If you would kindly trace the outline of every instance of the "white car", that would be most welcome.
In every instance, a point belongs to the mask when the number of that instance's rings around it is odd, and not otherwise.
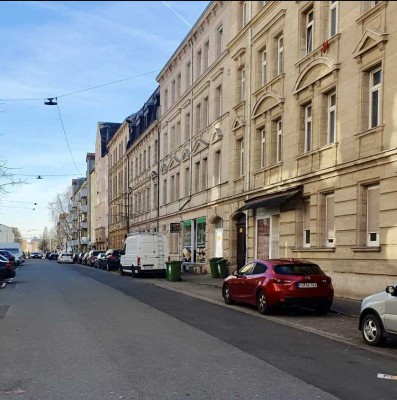
[[[73,254],[71,253],[60,253],[57,260],[57,263],[73,263]]]
[[[362,302],[358,328],[362,333],[363,338],[366,343],[373,346],[378,346],[389,336],[397,335],[397,282],[392,286],[387,286],[385,291],[366,297]]]

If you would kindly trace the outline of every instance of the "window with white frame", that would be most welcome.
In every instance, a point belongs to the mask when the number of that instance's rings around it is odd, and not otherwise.
[[[172,80],[171,91],[171,104],[172,106],[175,102],[176,98],[176,80],[174,79]]]
[[[176,81],[176,95],[177,99],[179,99],[181,95],[181,73],[178,73]]]
[[[184,133],[185,131],[184,140],[185,142],[189,141],[190,137],[190,113],[187,113],[185,116],[185,128]]]
[[[221,150],[218,150],[214,152],[214,162],[213,177],[214,177],[213,181],[214,185],[217,185],[221,183]]]
[[[190,172],[190,168],[188,167],[185,168],[184,179],[184,197],[188,196],[189,194],[189,182],[191,182]]]
[[[223,30],[223,26],[219,26],[217,30],[217,43],[216,45],[217,55],[219,55],[223,52],[224,48],[224,43]]]
[[[196,132],[198,132],[200,131],[202,126],[201,123],[201,105],[200,103],[196,105]]]
[[[338,12],[339,2],[334,0],[333,1],[329,1],[329,37],[333,37],[338,31]]]
[[[204,43],[204,47],[203,52],[204,52],[203,57],[203,69],[204,71],[208,68],[209,64],[209,40],[208,40]]]
[[[302,220],[303,224],[303,247],[307,248],[310,247],[310,199],[308,198],[303,201],[303,216]]]
[[[334,206],[334,193],[325,195],[325,243],[326,247],[335,247],[335,229]]]
[[[366,217],[367,215],[366,234],[367,239],[366,242],[367,246],[379,246],[379,236],[380,232],[379,217],[380,185],[373,185],[366,188]]]
[[[336,94],[335,92],[331,92],[328,96],[328,129],[327,142],[328,144],[335,143],[336,139]]]
[[[266,166],[266,130],[264,129],[263,128],[260,132],[260,137],[261,141],[260,146],[260,167],[263,168]]]
[[[280,117],[280,119],[276,121],[276,135],[277,133],[276,142],[276,149],[277,153],[276,156],[276,160],[277,162],[281,162],[282,158],[282,120]]]
[[[304,137],[304,152],[308,152],[312,150],[312,104],[310,103],[304,107],[305,112],[305,116]]]
[[[180,196],[180,173],[178,172],[175,177],[175,199],[178,200],[179,200]]]
[[[168,89],[165,89],[164,94],[164,110],[166,111],[168,108]]]
[[[263,49],[261,53],[261,82],[262,86],[266,84],[267,82],[267,56],[266,49]]]
[[[170,200],[171,202],[175,201],[175,176],[173,175],[171,176],[170,189]]]
[[[222,114],[222,85],[219,85],[215,90],[215,117],[216,119],[220,117]]]
[[[209,124],[209,101],[207,96],[203,101],[203,128],[206,128]]]
[[[239,75],[240,87],[239,100],[241,101],[245,99],[245,68],[241,68],[240,70],[239,68]]]
[[[314,37],[313,39],[314,31],[314,13],[313,8],[306,13],[306,54],[310,53],[313,49]]]
[[[277,38],[277,75],[278,75],[284,72],[284,50],[283,41],[283,37],[282,35]]]
[[[201,177],[201,188],[202,190],[206,190],[207,188],[208,170],[208,160],[207,158],[203,158],[202,160]]]
[[[202,50],[200,49],[196,54],[196,79],[197,79],[201,76],[202,56]]]
[[[186,74],[185,78],[186,89],[188,89],[191,85],[192,81],[191,76],[191,71],[192,71],[191,67],[191,63],[189,60],[186,65]]]
[[[369,93],[369,128],[373,128],[380,125],[381,117],[381,89],[382,69],[378,68],[370,72]]]
[[[244,141],[245,140],[241,139],[236,141],[236,177],[240,177],[244,175]]]
[[[167,204],[167,181],[165,178],[163,181],[163,205]]]
[[[200,191],[200,161],[198,161],[195,163],[194,174],[194,192],[197,193]]]

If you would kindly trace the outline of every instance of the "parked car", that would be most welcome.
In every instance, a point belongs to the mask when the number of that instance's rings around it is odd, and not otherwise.
[[[25,260],[22,256],[24,255],[23,254],[20,243],[14,242],[6,242],[4,243],[0,243],[0,249],[10,251],[15,257],[15,261],[17,265],[18,265],[22,264]]]
[[[77,262],[79,264],[83,263],[82,262],[82,259],[85,253],[83,252],[80,253],[78,253]]]
[[[91,250],[88,255],[86,265],[91,266],[91,267],[94,266],[94,263],[97,257],[101,252],[102,251],[96,250]]]
[[[358,328],[362,333],[363,338],[366,343],[372,346],[377,346],[381,344],[389,337],[397,335],[397,282],[394,285],[386,287],[385,291],[366,297],[362,302]]]
[[[73,257],[72,253],[60,253],[57,260],[58,263],[73,263]]]
[[[86,254],[85,252],[82,258],[82,264],[87,265],[89,265],[87,261],[88,261],[89,253],[90,252],[86,252]]]
[[[16,265],[15,261],[15,257],[10,251],[4,250],[0,250],[0,255],[1,255],[8,259],[13,265],[14,266]]]
[[[58,255],[59,257],[58,253],[50,253],[50,255],[48,257],[49,260],[58,260]]]
[[[72,258],[73,258],[73,262],[76,263],[78,262],[78,255],[80,254],[76,253],[73,253]]]
[[[30,258],[33,259],[42,259],[42,253],[40,252],[32,252]]]
[[[318,265],[308,261],[293,259],[272,259],[264,260],[258,259],[247,264],[224,280],[223,293],[224,301],[228,304],[238,302],[256,305],[260,314],[269,314],[278,306],[303,306],[314,307],[317,313],[325,314],[329,311],[333,301],[334,293],[331,278],[324,273]]]
[[[47,259],[48,259],[51,253],[50,251],[47,251],[45,254],[44,258]]]
[[[105,261],[105,253],[99,253],[95,260],[93,266],[95,267],[93,268],[103,269],[103,264]]]
[[[13,264],[5,257],[1,255],[0,256],[0,281],[2,280],[9,279],[15,277],[15,271],[13,267]]]
[[[114,249],[110,249],[105,252],[106,258],[102,264],[103,269],[105,269],[109,271],[113,270],[117,270],[117,272],[120,268],[120,259],[122,251],[123,250]]]

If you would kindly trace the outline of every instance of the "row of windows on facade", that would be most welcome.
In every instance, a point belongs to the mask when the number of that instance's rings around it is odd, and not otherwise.
[[[282,161],[282,118],[270,122],[270,127],[264,126],[257,130],[256,139],[255,169],[259,169],[278,162]],[[366,108],[368,104],[368,127],[372,128],[380,125],[381,71],[380,67],[374,69],[367,74],[369,84],[368,89],[368,102],[363,102]],[[336,137],[336,92],[333,90],[325,95],[326,107],[326,115],[321,119],[326,121],[323,125],[323,132],[318,141],[319,145],[335,143]],[[300,142],[304,153],[313,150],[313,103],[309,102],[301,106],[302,133]],[[208,189],[208,161],[206,157],[194,164],[193,193]],[[144,170],[150,167],[150,147],[141,154],[135,158],[135,171],[133,161],[130,162],[130,178],[138,176]],[[236,176],[243,176],[245,172],[245,157],[244,138],[236,140],[235,169]],[[110,192],[115,196],[123,191],[124,176],[127,180],[127,174],[120,170],[117,181],[115,176]],[[214,155],[214,164],[212,185],[220,184],[220,151],[216,151]],[[179,174],[171,176],[171,196],[170,201],[178,200],[180,195]],[[167,204],[167,180],[163,181],[163,204]],[[185,172],[185,179],[190,180],[188,167]],[[323,110],[325,107],[317,107],[316,110]],[[184,197],[188,193],[183,193]]]
[[[361,187],[361,210],[356,214],[361,216],[358,221],[358,229],[360,233],[359,241],[359,245],[374,246],[379,246],[379,241],[380,227],[379,220],[380,188],[379,184],[374,184]],[[328,193],[321,196],[319,205],[320,209],[319,212],[320,234],[317,244],[320,248],[324,245],[327,247],[335,247],[336,243],[335,234],[335,212],[334,193]],[[303,247],[311,247],[312,244],[311,227],[314,221],[311,221],[311,212],[310,199],[306,199],[303,203],[302,232],[302,243]]]
[[[284,39],[282,31],[274,40],[275,44],[272,46],[274,55],[273,59],[272,70],[269,70],[268,59],[268,46],[262,46],[257,56],[258,71],[257,78],[257,86],[263,86],[268,82],[269,78],[275,77],[284,72]],[[302,43],[300,56],[304,56],[310,53],[314,50],[316,45],[314,35],[315,13],[313,6],[303,12],[301,16],[301,41]],[[329,1],[328,31],[321,43],[327,38],[331,38],[338,33],[338,25],[339,1]],[[196,80],[200,77],[203,71],[207,69],[209,65],[209,39],[204,45],[204,49],[198,50],[196,54]],[[246,93],[246,78],[245,67],[242,66],[238,68],[237,101],[241,101],[245,99]],[[172,80],[171,87],[171,107],[181,96],[181,73],[179,72],[176,79]],[[249,22],[249,15],[247,2],[243,2],[241,17],[243,27]],[[219,49],[223,50],[223,27],[217,29],[218,34],[217,45],[217,55],[220,54]],[[186,71],[186,80],[185,91],[191,86],[191,62],[188,61]],[[374,7],[380,1],[368,1],[364,3],[364,12],[370,7]],[[164,89],[164,107],[166,111],[169,108],[168,103],[168,89]],[[220,116],[221,106],[216,106],[215,119]],[[201,122],[196,124],[196,131],[200,130]],[[203,121],[209,117],[203,117]],[[219,100],[222,96],[217,95]],[[215,103],[220,103],[217,99]]]
[[[195,56],[195,77],[197,80],[209,66],[211,57],[210,50],[210,42],[208,38],[203,47],[196,51]],[[314,12],[313,7],[305,11],[304,18],[306,21],[305,37],[304,41],[305,45],[305,54],[311,53],[314,47]],[[275,39],[276,45],[274,46],[275,50],[274,76],[281,74],[284,70],[284,40],[282,32]],[[266,47],[262,47],[257,57],[259,66],[258,70],[261,71],[260,77],[257,84],[266,85],[268,78],[268,56]],[[338,1],[330,1],[329,10],[329,37],[333,36],[337,33]],[[181,97],[182,91],[181,87],[182,75],[180,71],[171,83],[171,89],[170,106],[174,105],[177,100]],[[215,55],[218,56],[224,51],[223,25],[216,29],[216,50]],[[242,28],[247,25],[250,19],[249,2],[243,2],[241,5],[240,19]],[[243,100],[245,96],[245,68],[243,67],[238,70],[239,82],[239,101]],[[185,91],[191,86],[192,82],[191,77],[192,73],[191,66],[191,61],[188,61],[185,69]],[[169,95],[168,88],[166,88],[163,95],[164,99],[164,108],[166,111],[169,107]],[[267,2],[262,2],[263,6]]]

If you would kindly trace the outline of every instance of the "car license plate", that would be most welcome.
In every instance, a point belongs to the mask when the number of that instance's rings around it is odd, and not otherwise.
[[[315,288],[317,287],[317,283],[298,283],[298,288]]]

